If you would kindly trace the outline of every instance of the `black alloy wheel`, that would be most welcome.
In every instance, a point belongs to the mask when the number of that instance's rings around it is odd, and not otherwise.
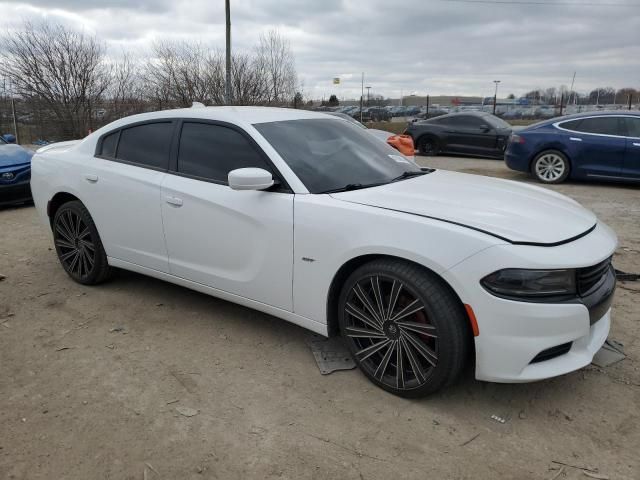
[[[427,395],[454,381],[458,376],[466,360],[469,342],[468,324],[461,304],[437,277],[415,265],[387,259],[373,262],[360,268],[348,279],[341,296],[340,307],[340,321],[341,331],[356,362],[368,378],[384,389],[403,397],[417,397]]]
[[[439,150],[436,138],[426,136],[428,137],[423,137],[419,140],[418,145],[418,149],[421,154],[427,156],[435,156],[438,154]]]
[[[110,272],[105,252],[93,220],[82,203],[78,201],[71,201],[63,205],[57,210],[52,224],[55,248],[60,262],[69,276],[76,281],[83,284],[94,284],[99,283],[107,278]]]

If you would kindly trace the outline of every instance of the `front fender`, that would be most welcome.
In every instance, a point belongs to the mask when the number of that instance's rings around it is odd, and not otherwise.
[[[332,282],[339,269],[352,259],[366,255],[385,255],[405,259],[423,266],[439,275],[465,259],[488,247],[505,242],[491,236],[460,226],[414,215],[337,200],[327,195],[297,195],[294,210],[294,256],[293,260],[294,278],[293,296],[295,313],[322,323],[327,323],[327,299]]]

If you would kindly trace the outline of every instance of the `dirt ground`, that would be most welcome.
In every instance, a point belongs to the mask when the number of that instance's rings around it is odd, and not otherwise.
[[[451,479],[587,479],[582,466],[595,478],[640,479],[640,305],[640,282],[620,283],[614,303],[611,338],[623,343],[628,359],[603,369],[593,366],[556,379],[521,386],[476,382],[470,370],[456,386],[432,397],[416,401],[397,398],[373,386],[356,369],[322,376],[305,341],[308,332],[273,317],[144,276],[123,272],[104,286],[86,287],[73,283],[59,267],[48,230],[38,223],[33,206],[0,209],[0,273],[7,277],[0,283],[0,479],[243,479],[247,478],[330,479],[446,478]],[[553,188],[580,201],[616,230],[621,243],[614,260],[618,270],[640,273],[640,187],[618,185],[571,183]],[[424,165],[526,181],[528,176],[509,171],[500,161],[443,158],[419,159]],[[493,414],[506,418],[504,425],[491,419]]]

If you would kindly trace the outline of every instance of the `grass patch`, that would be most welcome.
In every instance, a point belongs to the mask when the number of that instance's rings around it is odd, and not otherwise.
[[[387,131],[394,134],[401,134],[406,129],[407,123],[405,122],[370,122],[366,124],[368,128],[376,129],[380,130]]]

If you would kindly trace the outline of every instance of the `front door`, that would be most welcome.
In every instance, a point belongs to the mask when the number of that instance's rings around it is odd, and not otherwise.
[[[495,155],[497,140],[497,133],[495,129],[481,119],[470,115],[463,115],[465,116],[455,117],[455,125],[450,125],[447,132],[449,139],[449,150],[462,153],[466,153],[478,155]]]
[[[234,191],[226,184],[229,171],[239,168],[258,167],[274,172],[264,154],[245,133],[234,127],[216,122],[186,121],[181,126],[180,141],[173,174],[168,174],[162,186],[162,211],[171,273],[176,276],[292,312],[293,210],[293,194],[280,191]]]

